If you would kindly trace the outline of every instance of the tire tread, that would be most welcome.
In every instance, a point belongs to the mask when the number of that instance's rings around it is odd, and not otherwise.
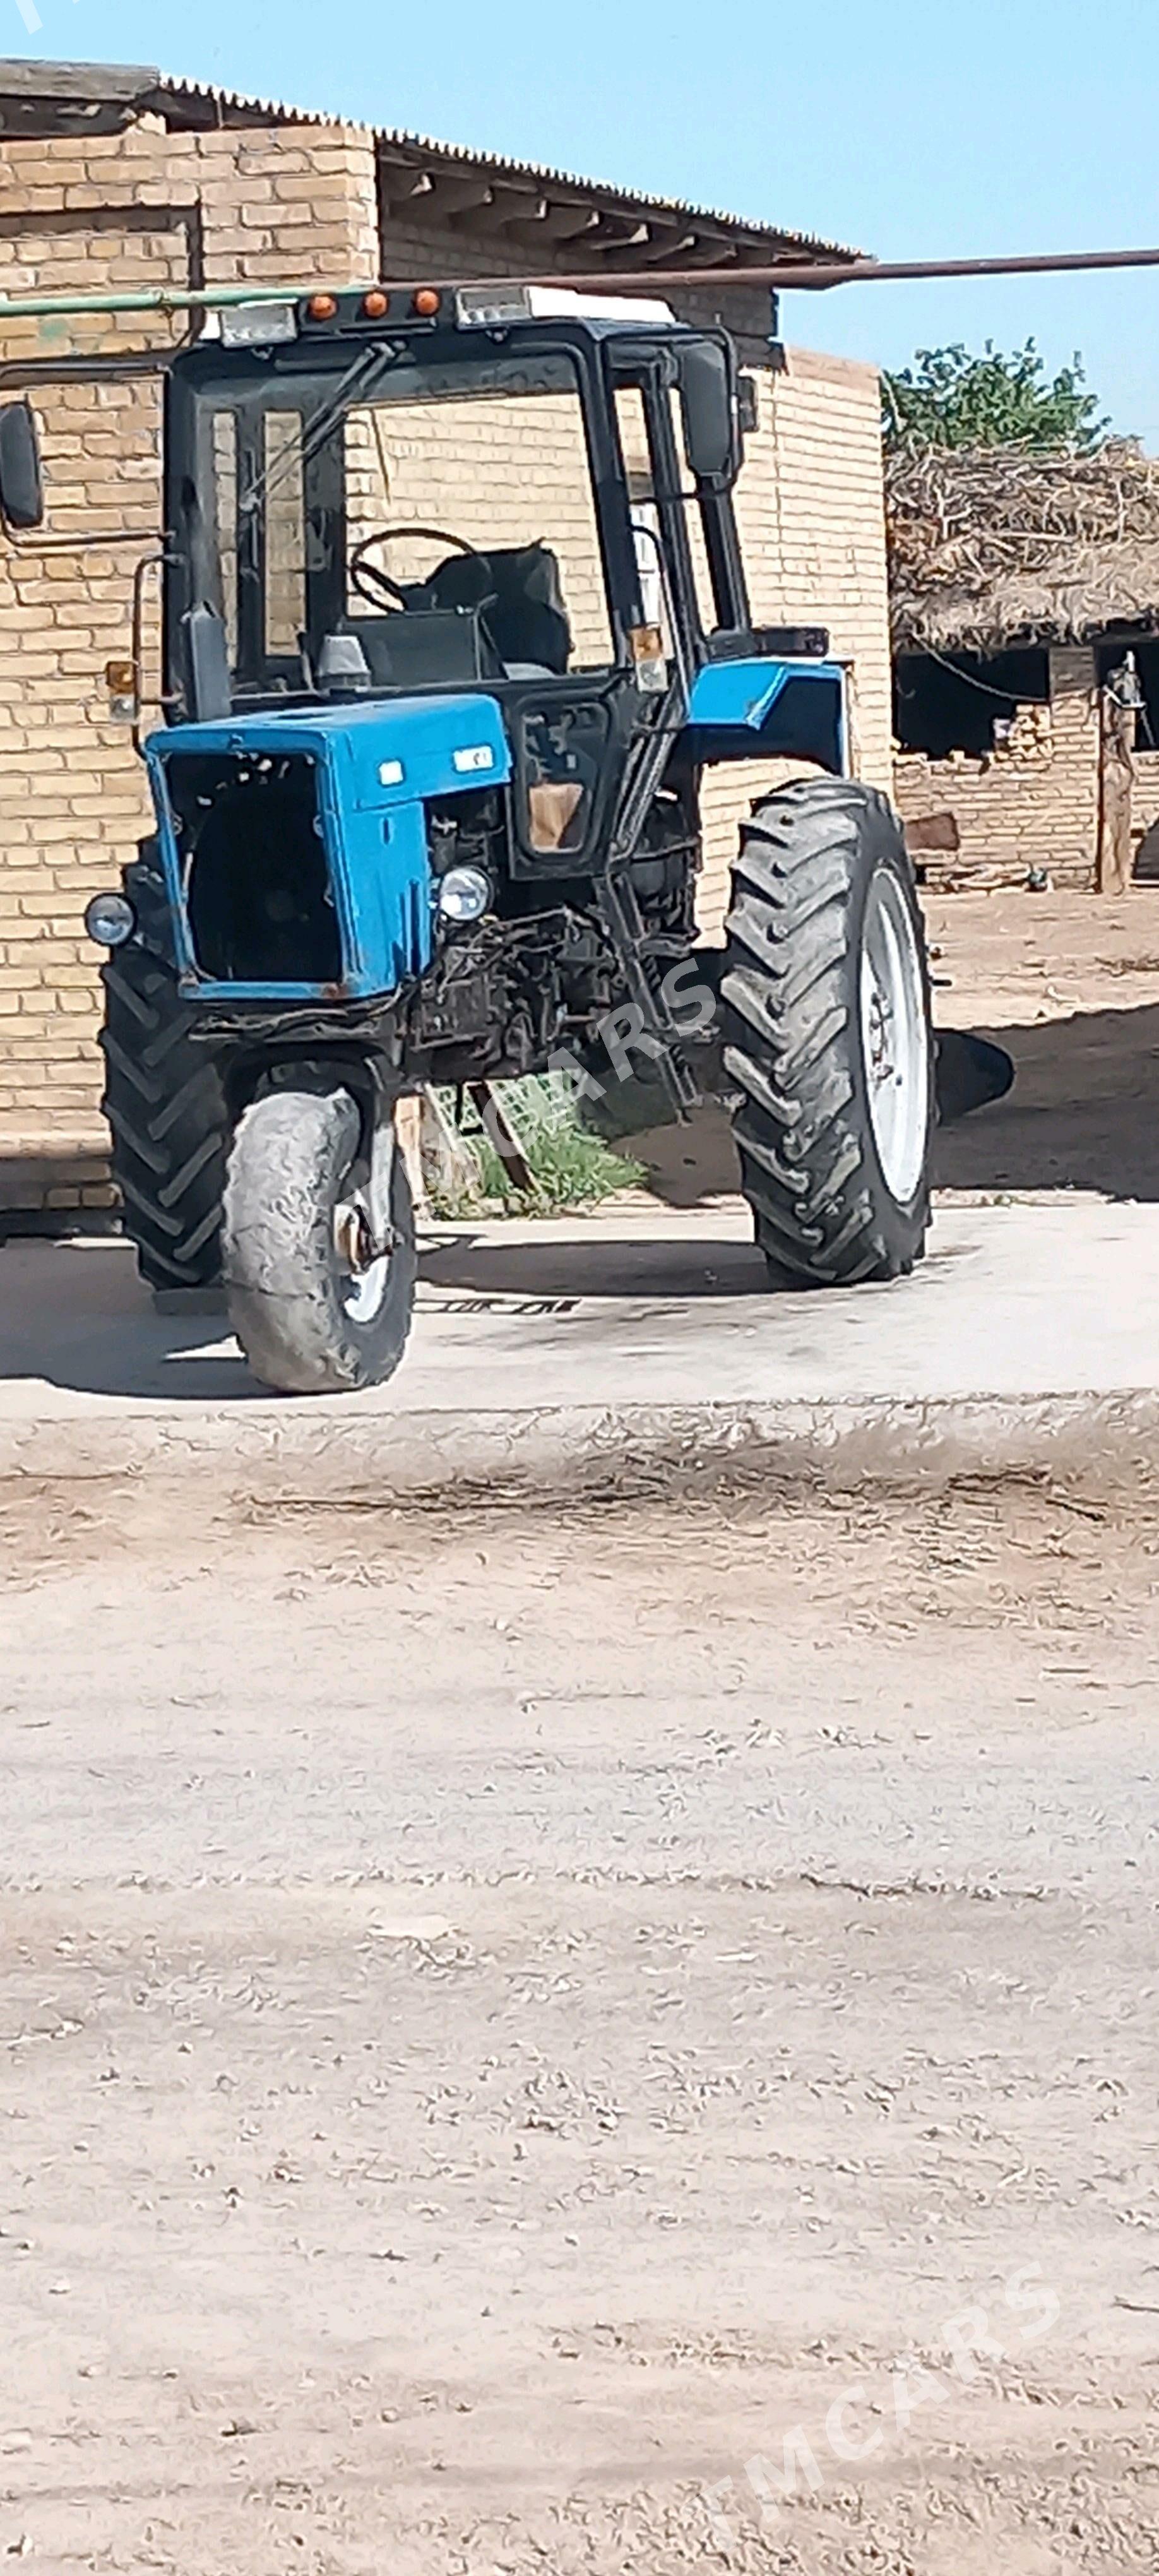
[[[725,1069],[739,1102],[733,1118],[743,1186],[772,1278],[785,1285],[817,1287],[904,1276],[921,1255],[929,1217],[929,1157],[912,1204],[904,1210],[890,1197],[875,1153],[862,1067],[856,957],[861,910],[871,874],[884,863],[902,877],[921,941],[912,872],[897,819],[885,796],[853,780],[808,780],[777,791],[758,805],[744,830],[733,878],[723,982]]]
[[[226,1106],[213,1060],[192,1040],[173,965],[161,944],[164,895],[158,870],[144,858],[125,871],[124,885],[138,915],[138,936],[108,956],[102,968],[106,1012],[100,1042],[105,1060],[103,1111],[110,1128],[113,1176],[121,1195],[125,1229],[136,1249],[139,1272],[148,1285],[165,1290],[209,1287],[221,1277],[220,1236],[228,1134]]]

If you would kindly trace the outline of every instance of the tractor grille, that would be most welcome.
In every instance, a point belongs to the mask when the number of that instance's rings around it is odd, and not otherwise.
[[[219,755],[181,753],[165,763],[192,946],[200,973],[212,981],[268,985],[336,985],[342,977],[341,946],[318,810],[316,765],[303,753]]]

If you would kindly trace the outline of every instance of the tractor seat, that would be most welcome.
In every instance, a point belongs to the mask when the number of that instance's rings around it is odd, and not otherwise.
[[[563,675],[568,668],[573,640],[563,600],[558,559],[550,547],[537,543],[522,548],[493,550],[475,556],[451,555],[439,565],[425,586],[434,609],[478,609],[488,637],[509,676]]]

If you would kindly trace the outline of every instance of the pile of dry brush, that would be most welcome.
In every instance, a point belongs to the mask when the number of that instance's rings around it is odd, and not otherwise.
[[[1014,637],[1073,643],[1111,625],[1159,616],[1159,460],[1148,459],[1134,441],[1112,439],[1090,452],[1043,452],[1023,447],[895,448],[886,455],[886,498],[894,636],[897,647],[994,651]]]

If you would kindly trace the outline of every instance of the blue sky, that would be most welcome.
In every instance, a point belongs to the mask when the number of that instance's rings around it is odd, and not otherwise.
[[[1083,0],[832,0],[806,9],[798,0],[669,0],[666,9],[614,1],[440,0],[426,10],[368,0],[164,0],[0,0],[4,50],[27,55],[160,64],[164,69],[692,199],[902,258],[1159,242],[1159,0],[1119,0],[1105,20]],[[1159,274],[848,290],[785,302],[788,338],[897,366],[919,345],[1036,337],[1053,367],[1081,348],[1090,380],[1117,423],[1159,451]],[[36,9],[42,25],[28,30],[21,13]]]

